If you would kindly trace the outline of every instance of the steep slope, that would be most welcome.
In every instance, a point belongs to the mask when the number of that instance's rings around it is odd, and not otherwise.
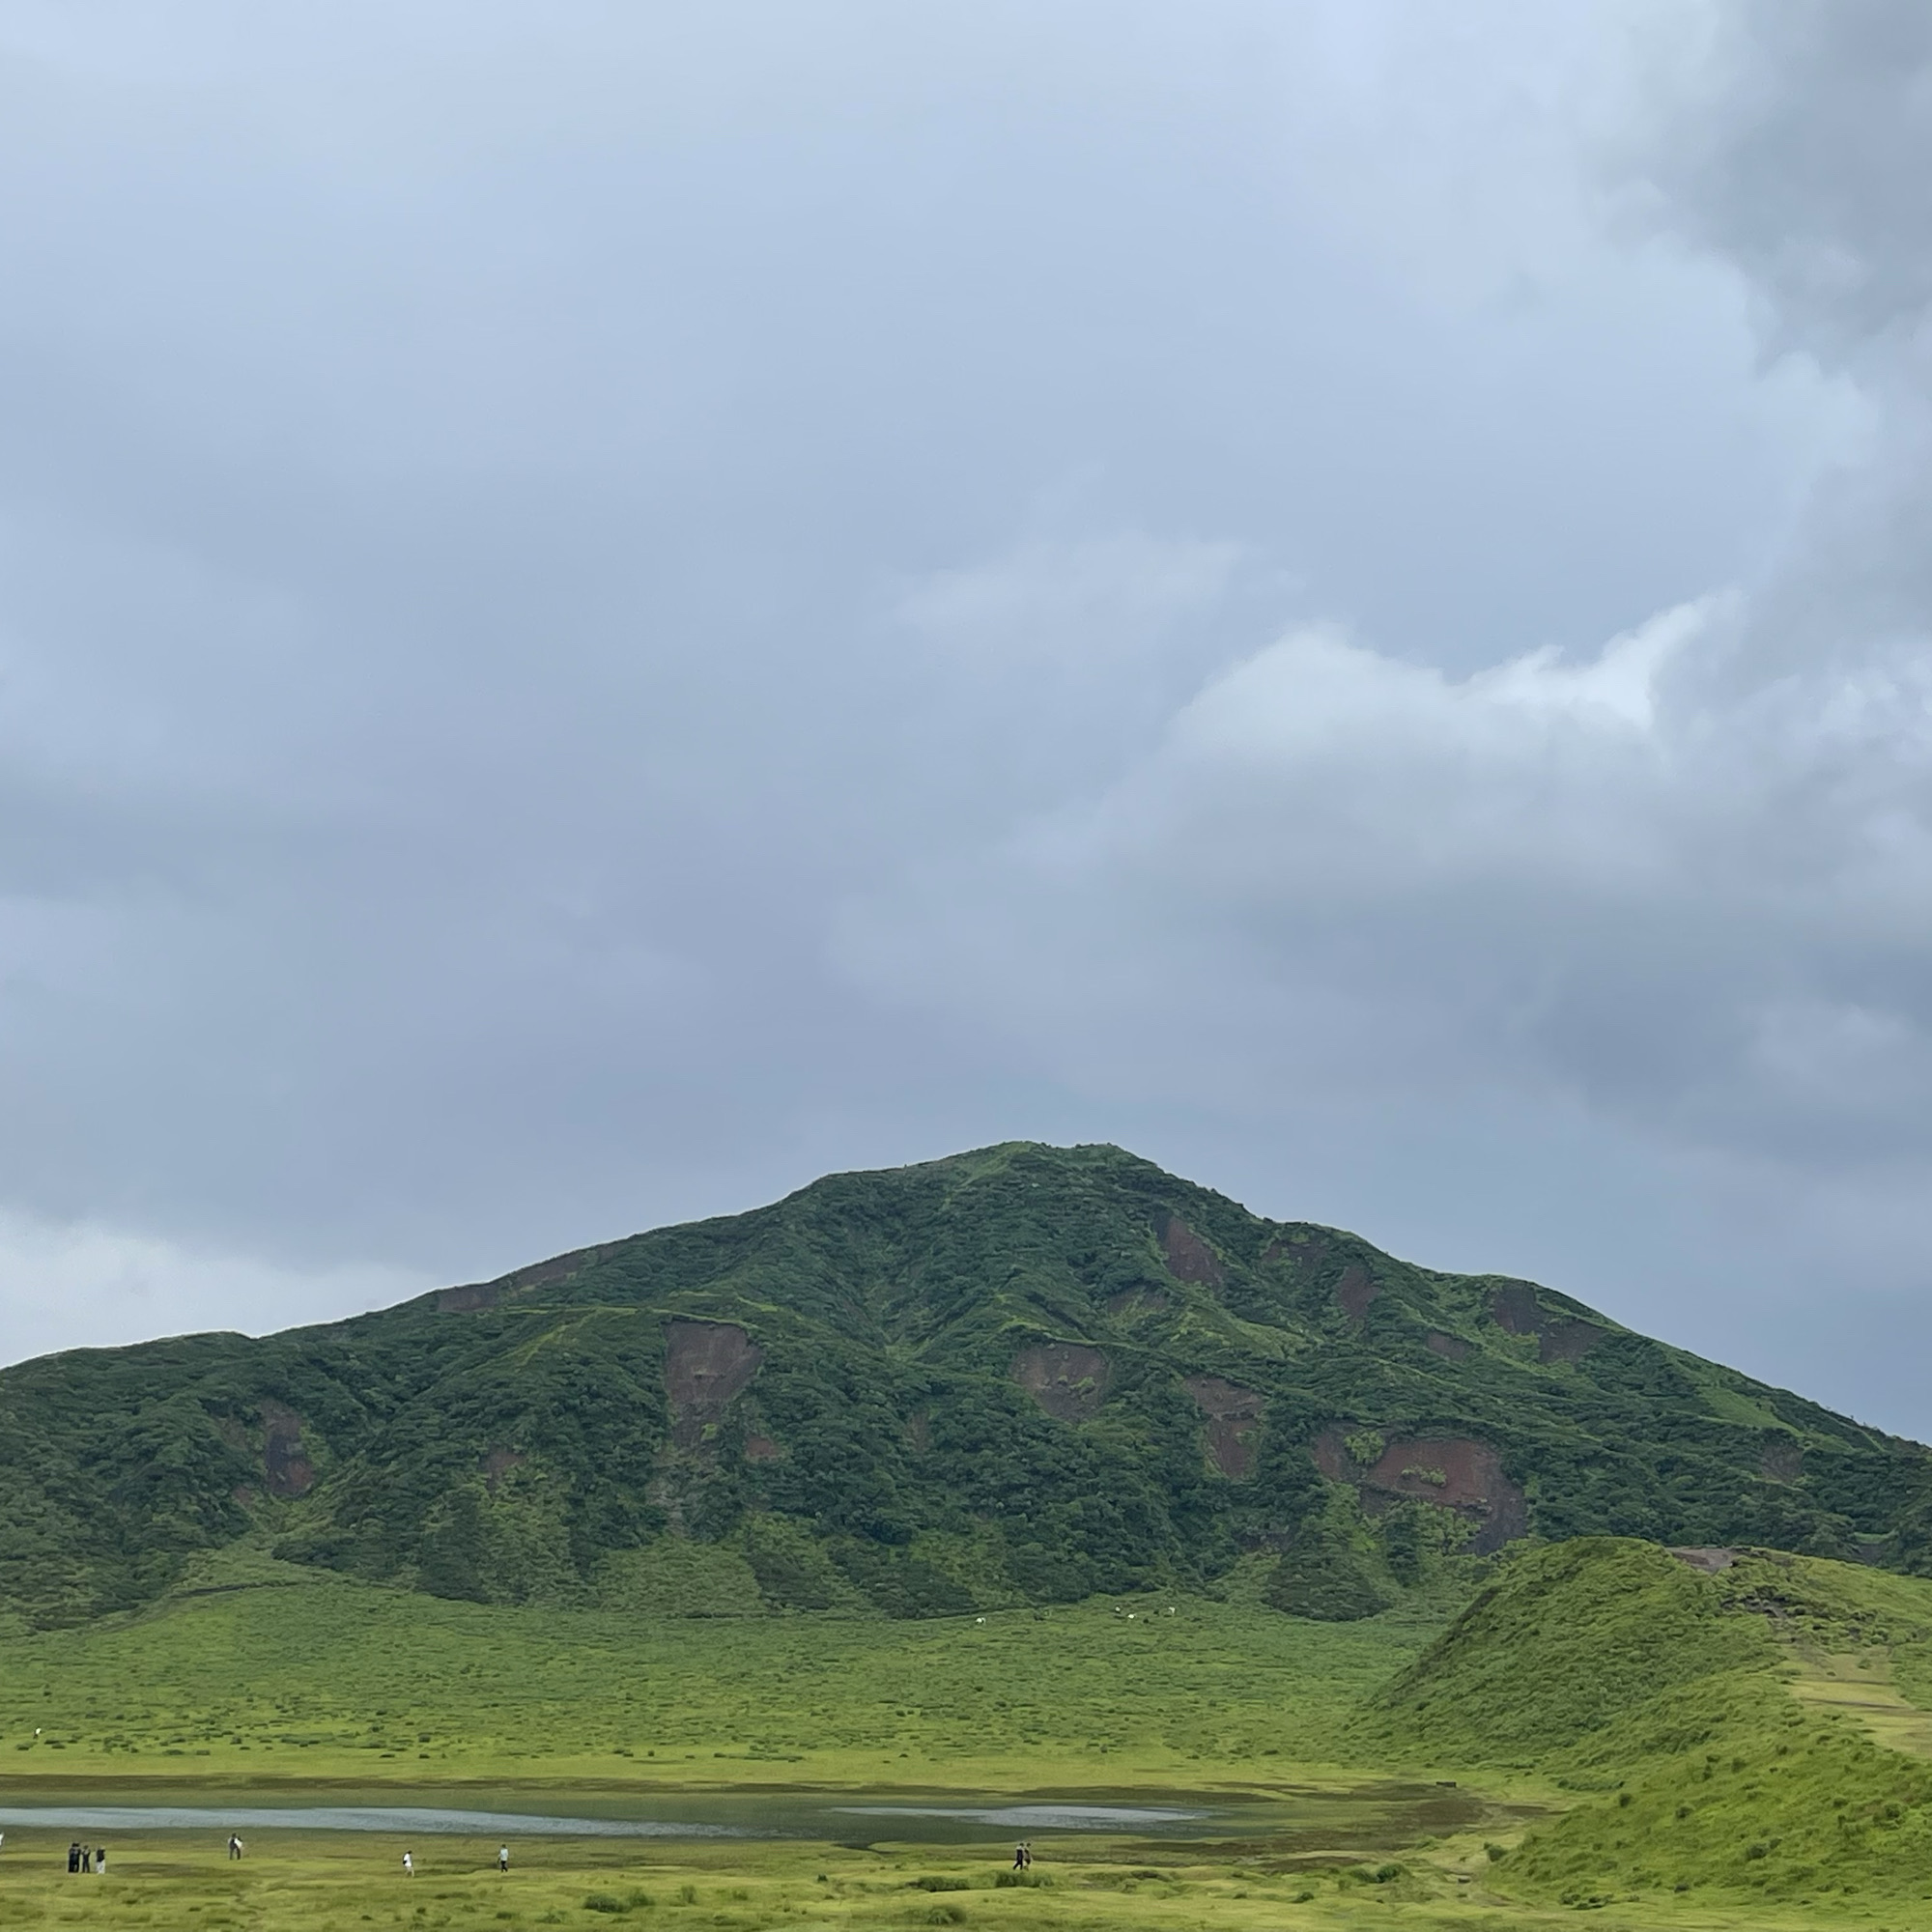
[[[1273,1223],[1117,1150],[1012,1144],[904,1170],[831,1177],[757,1212],[644,1234],[343,1323],[261,1339],[216,1336],[44,1358],[0,1374],[0,1597],[39,1622],[71,1620],[152,1598],[199,1551],[249,1537],[291,1558],[475,1600],[627,1600],[666,1536],[710,1546],[754,1605],[930,1614],[1216,1577],[1252,1551],[1277,1606],[1328,1617],[1364,1614],[1448,1564],[1522,1537],[1610,1532],[1689,1543],[1747,1542],[1916,1565],[1932,1487],[1929,1453],[1626,1330],[1563,1296],[1520,1281],[1432,1273],[1330,1228]]]

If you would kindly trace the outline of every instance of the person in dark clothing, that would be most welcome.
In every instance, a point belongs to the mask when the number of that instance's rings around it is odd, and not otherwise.
[[[68,1856],[68,1870],[70,1874],[77,1874],[80,1868],[80,1856],[81,1848],[78,1841],[72,1841],[70,1846]]]

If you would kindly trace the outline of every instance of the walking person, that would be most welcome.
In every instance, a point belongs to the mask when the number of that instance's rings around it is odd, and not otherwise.
[[[1026,1864],[1027,1857],[1026,1847],[1024,1843],[1016,1843],[1014,1848],[1012,1869],[1016,1871],[1023,1870]]]
[[[228,1857],[230,1861],[240,1861],[243,1855],[243,1845],[239,1835],[231,1834],[228,1844]]]
[[[406,1850],[402,1857],[403,1867],[406,1878],[413,1878],[413,1863],[412,1851]]]
[[[497,1862],[499,1873],[506,1874],[509,1868],[509,1848],[505,1844],[500,1846],[497,1856]]]

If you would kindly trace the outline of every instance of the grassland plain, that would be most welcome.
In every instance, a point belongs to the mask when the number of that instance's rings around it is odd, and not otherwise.
[[[211,1776],[386,1779],[659,1777],[681,1784],[740,1782],[754,1775],[847,1783],[937,1778],[955,1786],[1074,1779],[1081,1784],[1246,1776],[1342,1763],[1349,1719],[1362,1697],[1425,1648],[1448,1618],[1441,1605],[1340,1626],[1285,1617],[1231,1586],[1225,1598],[1145,1597],[914,1622],[857,1617],[683,1618],[448,1601],[227,1551],[162,1606],[77,1628],[14,1634],[0,1643],[0,1778]]]
[[[1281,1617],[1236,1578],[1224,1598],[1131,1599],[912,1623],[873,1618],[660,1618],[442,1602],[235,1551],[158,1607],[79,1628],[0,1637],[0,1804],[84,1791],[96,1802],[356,1791],[554,1810],[570,1791],[784,1787],[1196,1794],[1262,1799],[1305,1785],[1452,1777],[1490,1805],[1435,1837],[1412,1830],[1377,1849],[1350,1831],[1189,1842],[1094,1838],[1052,1845],[1036,1888],[1000,1885],[1004,1847],[541,1839],[520,1840],[508,1881],[487,1868],[495,1843],[449,1836],[415,1842],[420,1876],[406,1882],[392,1834],[264,1833],[241,1866],[183,1833],[117,1833],[110,1879],[69,1879],[57,1856],[67,1834],[11,1829],[0,1865],[0,1920],[8,1925],[242,1928],[509,1926],[762,1927],[1211,1928],[1255,1932],[1353,1926],[1532,1928],[1592,1910],[1603,1927],[1920,1926],[1932,1921],[1932,1764],[1891,1744],[1920,1744],[1932,1684],[1932,1584],[1813,1558],[1715,1550],[1690,1563],[1649,1545],[1597,1539],[1530,1549],[1504,1563],[1470,1605],[1336,1625]]]

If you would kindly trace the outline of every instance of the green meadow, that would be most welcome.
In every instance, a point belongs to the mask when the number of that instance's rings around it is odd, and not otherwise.
[[[1149,1597],[919,1621],[830,1616],[681,1617],[447,1602],[233,1551],[217,1556],[183,1593],[148,1613],[6,1639],[0,1688],[0,1776],[285,1776],[373,1781],[620,1778],[711,1784],[759,1778],[857,1784],[931,1780],[952,1785],[1214,1779],[1264,1776],[1274,1764],[1340,1765],[1348,1722],[1361,1698],[1423,1650],[1448,1620],[1446,1607],[1339,1625],[1287,1618],[1233,1585],[1223,1598]]]
[[[853,1819],[843,1841],[519,1837],[508,1878],[491,1869],[495,1838],[422,1835],[407,1879],[395,1833],[250,1832],[247,1859],[231,1865],[218,1832],[114,1832],[110,1876],[68,1876],[64,1831],[11,1827],[0,1859],[0,1923],[210,1928],[483,1926],[963,1927],[1533,1927],[1591,1913],[1605,1927],[1919,1926],[1932,1912],[1932,1584],[1816,1559],[1744,1553],[1708,1575],[1651,1545],[1595,1539],[1530,1549],[1500,1564],[1473,1598],[1340,1625],[1283,1616],[1239,1571],[1217,1596],[1147,1596],[915,1622],[829,1614],[701,1618],[445,1602],[231,1550],[153,1609],[80,1627],[0,1636],[0,1802],[288,1805],[360,1801],[585,1816],[680,1794],[751,1805],[800,1793],[937,1804],[958,1795],[1221,1805],[1226,1815],[1188,1837],[1039,1834],[1036,1884],[1010,1882],[1008,1833],[941,1845],[895,1842],[890,1820]]]

